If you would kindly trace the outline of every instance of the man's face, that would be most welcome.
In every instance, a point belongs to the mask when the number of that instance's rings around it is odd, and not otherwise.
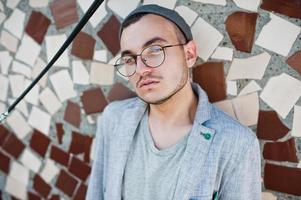
[[[129,79],[139,97],[144,101],[151,104],[159,104],[164,102],[176,94],[187,84],[188,76],[188,69],[183,48],[182,46],[177,46],[175,47],[165,48],[165,60],[158,68],[150,68],[143,63],[140,56],[137,57],[137,64],[136,73],[132,76]],[[149,14],[144,16],[138,21],[124,29],[120,40],[121,46],[121,52],[124,54],[140,54],[142,50],[151,45],[161,45],[159,46],[173,45],[181,43],[178,39],[174,27],[169,21],[162,17],[155,15]]]

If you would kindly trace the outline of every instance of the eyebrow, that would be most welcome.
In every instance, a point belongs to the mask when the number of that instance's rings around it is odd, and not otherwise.
[[[142,48],[144,48],[151,45],[152,44],[156,42],[166,42],[168,41],[160,37],[155,37],[151,39],[146,42],[142,45]],[[121,56],[128,55],[134,55],[132,51],[128,50],[125,50],[121,52]]]

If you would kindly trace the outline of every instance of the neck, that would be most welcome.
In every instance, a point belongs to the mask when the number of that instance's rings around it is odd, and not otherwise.
[[[197,107],[197,98],[192,89],[190,82],[188,81],[187,83],[179,92],[163,103],[158,105],[152,104],[150,104],[149,117],[153,120],[158,122],[156,123],[163,123],[168,126],[184,126],[191,125],[193,122],[195,114]]]

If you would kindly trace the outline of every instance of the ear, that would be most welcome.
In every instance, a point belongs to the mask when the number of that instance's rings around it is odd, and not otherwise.
[[[197,48],[195,42],[192,40],[190,41],[184,46],[185,50],[186,61],[189,68],[191,68],[195,63],[197,59],[197,54],[196,52]]]

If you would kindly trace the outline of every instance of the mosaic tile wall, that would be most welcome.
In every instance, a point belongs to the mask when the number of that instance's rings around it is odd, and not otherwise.
[[[33,89],[0,127],[0,199],[28,199],[32,200],[43,199],[84,199],[93,160],[93,140],[96,128],[96,120],[109,102],[135,96],[126,80],[116,74],[112,65],[119,51],[117,31],[121,20],[133,9],[141,4],[157,3],[176,10],[182,15],[190,26],[198,46],[199,61],[192,72],[194,81],[199,83],[207,92],[211,101],[245,125],[251,127],[260,139],[262,154],[263,199],[301,199],[301,146],[301,99],[301,0],[196,0],[190,1],[178,0],[108,0],[101,6],[82,31],[43,79]],[[9,104],[13,102],[24,89],[39,73],[65,40],[93,1],[91,0],[0,0],[0,113],[4,112]]]

